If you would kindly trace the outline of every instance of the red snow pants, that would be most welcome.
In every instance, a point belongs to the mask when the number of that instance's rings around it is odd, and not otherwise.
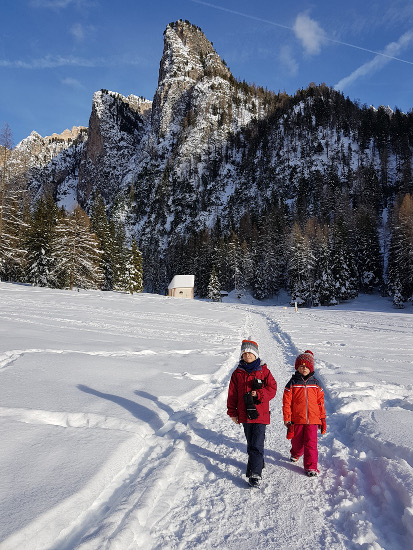
[[[304,470],[313,470],[318,471],[317,466],[318,460],[317,437],[318,425],[314,424],[294,424],[294,435],[291,441],[291,456],[297,458],[298,458],[304,455]]]

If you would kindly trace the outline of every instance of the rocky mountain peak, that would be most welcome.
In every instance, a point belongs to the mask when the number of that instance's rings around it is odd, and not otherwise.
[[[200,28],[185,21],[180,20],[167,26],[164,32],[164,47],[163,54],[160,64],[158,87],[154,98],[153,111],[153,127],[156,133],[161,136],[165,135],[170,128],[174,118],[179,121],[179,114],[183,109],[187,110],[193,99],[192,92],[197,84],[207,79],[217,78],[227,81],[232,77],[230,72]]]
[[[212,44],[205,36],[201,29],[185,21],[180,20],[167,26],[164,35],[164,51],[160,66],[159,81],[159,86],[167,79],[182,78],[194,81],[201,79],[205,76],[210,76],[214,75],[229,79],[231,75],[229,70],[214,49]]]
[[[49,143],[55,141],[61,141],[69,143],[77,138],[82,133],[87,133],[87,127],[81,126],[73,126],[71,130],[66,128],[61,134],[54,133],[50,136],[46,136],[44,139]]]

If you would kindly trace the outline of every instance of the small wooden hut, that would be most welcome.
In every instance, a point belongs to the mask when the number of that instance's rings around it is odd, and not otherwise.
[[[168,287],[168,296],[180,298],[194,299],[194,275],[175,275],[170,283]]]

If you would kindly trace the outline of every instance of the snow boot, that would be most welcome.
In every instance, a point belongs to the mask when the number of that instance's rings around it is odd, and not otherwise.
[[[252,472],[251,470],[250,463],[248,462],[245,475],[247,478],[251,477]],[[265,461],[263,458],[263,465],[262,467],[264,470],[265,466]]]
[[[248,482],[250,486],[251,487],[256,488],[260,488],[261,477],[257,474],[252,474]]]

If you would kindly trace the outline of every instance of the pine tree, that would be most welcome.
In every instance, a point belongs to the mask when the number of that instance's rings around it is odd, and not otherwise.
[[[13,144],[12,132],[7,122],[0,133],[0,152],[1,156],[0,163],[0,241],[3,237],[3,222],[5,218],[5,212],[7,189],[10,178],[10,170],[9,161]]]
[[[97,193],[92,204],[91,215],[91,227],[93,231],[99,239],[99,246],[102,251],[100,268],[102,269],[104,279],[102,285],[102,290],[112,290],[114,286],[115,273],[114,258],[114,248],[113,235],[111,230],[111,226],[106,213],[106,209],[104,201],[101,195]]]
[[[123,290],[131,294],[143,292],[143,279],[142,258],[142,254],[139,250],[135,239],[132,239],[131,249],[127,250],[124,271],[121,275],[121,283],[117,287],[122,286]]]
[[[297,223],[295,223],[292,230],[291,239],[291,243],[289,251],[289,281],[291,292],[291,303],[297,303],[297,305],[304,305],[311,306],[313,302],[315,265],[315,259],[308,234],[303,234]]]
[[[333,224],[330,234],[330,256],[332,263],[332,272],[334,277],[336,293],[336,300],[343,301],[355,298],[358,294],[357,273],[357,269],[354,252],[355,250],[355,245],[350,231],[342,216]]]
[[[305,288],[304,273],[304,241],[301,230],[297,223],[295,223],[292,230],[291,237],[291,242],[289,248],[288,263],[289,285],[291,296],[291,304],[297,303],[297,305],[303,305],[306,301],[307,297]]]
[[[356,251],[357,269],[359,281],[359,286],[362,291],[370,293],[379,285],[381,281],[382,265],[380,249],[379,236],[377,224],[377,217],[368,207],[360,207],[356,213]]]
[[[208,289],[209,276],[211,268],[211,263],[213,251],[209,232],[207,228],[203,228],[195,237],[196,246],[194,251],[195,255],[194,260],[194,268],[193,273],[195,274],[196,286],[196,294],[202,298],[207,297]]]
[[[228,265],[231,278],[232,287],[236,292],[239,299],[245,292],[245,283],[244,274],[242,271],[242,251],[239,242],[237,234],[232,230],[230,236],[228,244]]]
[[[123,275],[126,269],[127,249],[126,234],[124,226],[120,221],[111,219],[110,224],[110,232],[112,243],[112,257],[111,259],[113,271],[113,289],[122,291],[124,290],[123,283]]]
[[[323,228],[318,227],[316,237],[314,252],[316,258],[316,262],[314,280],[314,305],[324,305],[322,306],[334,305],[337,303],[336,296],[336,289],[333,276],[330,255],[329,244],[328,229],[325,225]]]
[[[17,189],[9,188],[5,203],[3,210],[2,233],[0,241],[0,275],[4,280],[17,281],[24,281],[25,277],[25,269],[26,253],[25,244],[26,236],[29,226],[28,222],[29,212],[28,207],[23,192]]]
[[[268,234],[267,228],[265,225],[258,234],[253,238],[252,275],[251,287],[254,298],[261,300],[271,296],[271,271],[272,247],[267,238]]]
[[[61,219],[57,223],[52,244],[52,256],[54,263],[54,268],[52,274],[55,286],[62,287],[68,287],[71,291],[75,285],[80,288],[100,288],[103,279],[103,275],[100,265],[102,251],[100,250],[98,238],[90,229],[90,221],[87,215],[78,205],[72,213]]]
[[[38,201],[32,214],[26,242],[27,256],[26,274],[28,282],[38,286],[49,286],[51,283],[51,275],[53,268],[52,246],[55,229],[60,213],[51,195],[47,197],[41,197]]]
[[[404,307],[404,299],[401,290],[401,285],[399,280],[394,281],[393,290],[393,306],[398,309],[403,309]]]
[[[217,236],[213,250],[214,264],[216,268],[218,278],[220,282],[221,289],[229,292],[232,288],[231,277],[229,267],[227,249],[227,244],[222,234]]]
[[[215,266],[213,266],[208,286],[208,298],[214,302],[220,302],[222,301],[220,285],[218,277],[215,268]]]
[[[397,301],[413,300],[413,196],[407,193],[401,202],[400,206],[396,205],[393,217],[393,224],[390,243],[387,278],[390,293],[398,296]]]
[[[20,176],[16,168],[11,164],[12,134],[7,123],[0,134],[0,262],[0,277],[5,280],[24,281],[25,275],[25,261],[26,251],[24,246],[28,225],[29,209],[28,198],[24,180]]]

